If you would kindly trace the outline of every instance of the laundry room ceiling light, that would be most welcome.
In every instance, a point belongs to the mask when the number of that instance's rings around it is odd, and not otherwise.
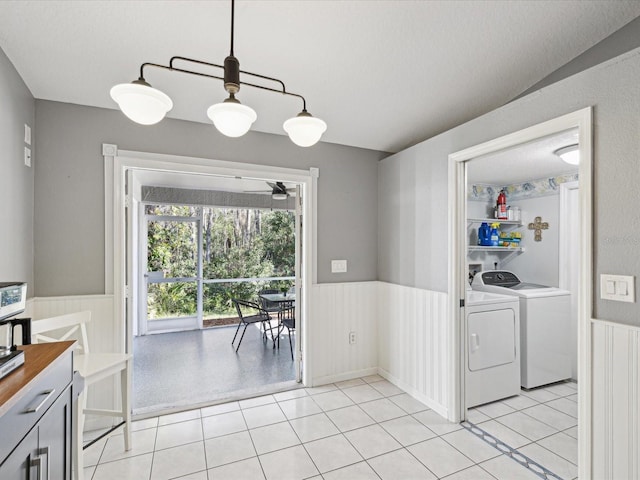
[[[571,165],[579,165],[580,159],[579,148],[579,144],[574,144],[559,149],[554,151],[554,154],[560,157],[562,160]]]
[[[298,98],[302,101],[302,111],[297,115],[285,121],[283,127],[293,143],[302,147],[312,146],[319,141],[327,126],[324,121],[307,112],[305,98],[301,95],[287,91],[284,83],[278,79],[246,71],[240,70],[238,60],[234,55],[234,22],[235,0],[231,0],[231,31],[230,54],[224,59],[224,66],[181,56],[173,56],[167,65],[146,62],[141,65],[138,79],[130,83],[115,85],[110,92],[111,96],[125,115],[133,121],[143,125],[150,125],[160,122],[173,107],[173,102],[166,94],[154,88],[144,78],[144,67],[154,67],[177,72],[220,80],[224,81],[224,88],[229,95],[227,99],[208,108],[207,115],[222,134],[231,137],[239,137],[247,133],[257,118],[256,112],[251,108],[240,103],[235,96],[243,85]],[[223,70],[223,77],[176,66],[180,62]],[[265,83],[270,82],[277,84],[277,88],[261,84],[252,83],[240,80],[240,74],[256,78]]]

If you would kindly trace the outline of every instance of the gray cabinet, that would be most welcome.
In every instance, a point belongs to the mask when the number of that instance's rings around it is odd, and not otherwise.
[[[36,425],[9,456],[0,468],[0,479],[5,480],[27,480],[31,479],[54,480],[71,478],[71,409],[72,403],[71,388],[67,387]]]
[[[41,360],[41,370],[32,376],[20,391],[7,401],[5,406],[11,406],[0,418],[0,431],[4,437],[0,445],[0,480],[67,480],[71,479],[72,435],[71,427],[73,402],[72,377],[72,358],[70,349],[47,363]],[[11,375],[5,378],[15,381],[21,376],[30,377],[28,369],[37,365],[39,349],[32,349],[18,375],[12,378]],[[30,359],[34,365],[27,365]]]

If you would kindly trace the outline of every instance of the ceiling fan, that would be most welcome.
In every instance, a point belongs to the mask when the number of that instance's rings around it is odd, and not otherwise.
[[[271,193],[271,195],[273,200],[285,200],[295,192],[295,188],[288,188],[284,183],[279,181],[274,182],[266,181],[267,185],[272,189],[270,190],[250,191],[246,191],[246,193]]]

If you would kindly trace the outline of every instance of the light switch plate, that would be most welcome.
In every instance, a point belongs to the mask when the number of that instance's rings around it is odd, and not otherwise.
[[[600,279],[600,298],[609,300],[633,303],[635,303],[635,277],[632,276],[601,274]]]
[[[25,124],[24,125],[24,143],[28,144],[26,145],[31,145],[31,129],[29,125]]]
[[[343,273],[347,272],[347,260],[332,260],[331,263],[331,272],[334,273]]]

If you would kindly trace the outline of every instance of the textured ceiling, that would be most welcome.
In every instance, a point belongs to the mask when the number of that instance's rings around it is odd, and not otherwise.
[[[640,15],[639,1],[293,1],[237,1],[235,52],[243,69],[282,79],[289,90],[306,96],[309,111],[329,123],[323,141],[390,152],[398,151],[500,106]],[[220,64],[229,52],[230,1],[155,1],[1,1],[0,6],[0,47],[5,51],[36,98],[115,109],[108,90],[115,84],[135,80],[142,62],[167,63],[172,55],[188,56]],[[158,70],[146,71],[146,80],[169,95],[175,103],[169,117],[209,123],[205,110],[225,97],[221,82]],[[237,97],[257,111],[259,117],[252,130],[284,135],[281,123],[301,110],[299,100],[244,87]]]
[[[549,178],[565,174],[577,173],[578,167],[566,163],[553,153],[557,150],[566,146],[578,144],[578,132],[576,128],[558,134],[542,138],[507,149],[476,158],[468,163],[467,180],[469,185],[480,184],[501,186],[517,184],[527,181]]]

